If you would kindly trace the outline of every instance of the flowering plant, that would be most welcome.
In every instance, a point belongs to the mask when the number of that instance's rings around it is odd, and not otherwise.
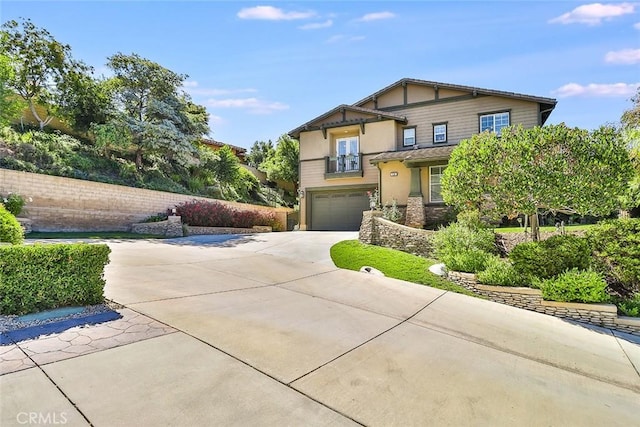
[[[368,190],[367,195],[369,199],[369,205],[372,211],[379,207],[379,195],[377,187],[373,192],[369,191]]]

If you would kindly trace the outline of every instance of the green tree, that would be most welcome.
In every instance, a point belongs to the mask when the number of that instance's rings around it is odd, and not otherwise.
[[[112,111],[111,94],[109,85],[104,81],[95,80],[92,75],[81,70],[73,70],[68,73],[65,79],[58,87],[60,94],[58,107],[60,115],[66,119],[74,130],[87,133],[94,124],[104,124],[109,118]]]
[[[248,165],[257,168],[267,159],[273,155],[275,150],[274,149],[273,143],[270,139],[268,142],[262,141],[255,141],[251,148],[249,153],[246,158]]]
[[[0,54],[0,126],[8,125],[15,119],[19,117],[26,105],[16,93],[9,87],[9,82],[12,78],[14,73],[10,65],[9,59],[7,56]]]
[[[70,46],[58,42],[47,30],[37,27],[28,19],[23,19],[20,23],[14,20],[8,21],[2,25],[3,30],[0,35],[0,50],[8,60],[13,71],[6,81],[6,85],[22,97],[27,103],[34,117],[38,122],[41,130],[51,122],[65,93],[59,89],[71,73],[84,74],[89,73],[92,69],[81,62],[72,59]],[[48,114],[42,118],[36,109],[36,105],[44,106]]]
[[[143,166],[143,155],[147,152],[167,157],[181,164],[186,164],[192,159],[195,152],[194,143],[210,130],[205,122],[206,110],[193,104],[186,94],[178,92],[187,76],[173,72],[150,60],[143,58],[136,54],[127,55],[119,53],[108,58],[108,65],[113,71],[115,75],[112,82],[115,98],[115,104],[119,107],[116,121],[129,132],[131,142],[135,148],[135,164],[141,170]]]
[[[530,215],[534,239],[538,238],[537,214],[549,212],[576,213],[582,215],[607,215],[619,207],[619,198],[626,190],[626,184],[632,172],[628,154],[619,131],[612,127],[604,126],[597,130],[590,132],[562,124],[525,129],[520,126],[503,129],[500,137],[494,133],[484,132],[464,141],[453,151],[442,180],[442,191],[445,202],[461,210],[477,209],[486,214],[515,216],[520,213]]]
[[[628,192],[622,197],[622,201],[625,208],[633,212],[636,211],[636,216],[640,206],[640,86],[635,96],[630,99],[633,103],[633,107],[623,113],[621,119],[623,136],[624,136],[634,170],[634,176],[629,180]]]
[[[214,177],[220,186],[221,191],[225,199],[232,199],[237,197],[237,193],[235,189],[241,179],[241,175],[239,161],[230,147],[225,145],[215,152],[216,157],[212,158],[209,163],[213,173]]]
[[[284,133],[278,140],[276,148],[270,156],[261,164],[260,169],[267,174],[267,178],[272,181],[280,180],[293,183],[296,189],[298,184],[299,176],[299,142],[295,139]]]

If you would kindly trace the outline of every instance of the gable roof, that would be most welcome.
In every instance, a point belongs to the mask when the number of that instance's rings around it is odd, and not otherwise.
[[[325,119],[339,112],[348,111],[365,114],[370,116],[375,119],[370,121],[384,120],[394,120],[405,123],[407,122],[406,117],[401,115],[381,110],[371,109],[353,105],[342,104],[323,114],[288,132],[288,134],[296,138],[299,137],[300,132],[308,130],[316,130],[321,128],[317,123],[319,123]],[[332,127],[332,125],[337,125],[342,126],[350,124],[348,120],[347,122],[323,123],[324,127]],[[352,124],[357,124],[362,123],[358,120],[354,120]]]
[[[353,106],[360,106],[377,97],[391,90],[404,84],[411,84],[469,92],[478,94],[498,96],[535,102],[547,105],[553,107],[557,104],[557,99],[511,92],[462,85],[408,78],[404,78],[372,94],[353,104]]]

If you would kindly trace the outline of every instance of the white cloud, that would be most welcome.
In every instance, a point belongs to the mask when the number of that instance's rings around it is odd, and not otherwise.
[[[241,9],[236,15],[241,19],[266,20],[280,21],[281,20],[292,20],[305,19],[313,17],[316,15],[313,11],[302,12],[292,11],[286,12],[279,8],[271,6],[258,6],[254,7]]]
[[[635,9],[635,4],[631,3],[607,4],[595,3],[578,6],[571,11],[550,20],[549,23],[558,23],[563,24],[580,23],[590,25],[598,25],[604,20],[609,20],[615,17],[634,13]]]
[[[212,108],[228,108],[245,109],[254,114],[269,114],[275,112],[289,109],[288,105],[278,102],[271,102],[252,97],[250,98],[237,98],[217,99],[213,98],[209,99],[205,102],[205,105]]]
[[[640,63],[640,49],[625,49],[617,51],[612,51],[608,52],[605,56],[605,62],[609,63],[620,64],[631,64]]]
[[[330,27],[333,25],[333,21],[330,19],[324,22],[312,23],[311,23],[303,25],[299,27],[298,28],[302,30],[310,30],[326,28]]]
[[[198,87],[198,82],[196,81],[192,81],[186,80],[188,81],[184,81],[182,86],[186,89],[187,88],[193,88]]]
[[[258,90],[251,88],[227,89],[209,88],[204,88],[200,87],[198,81],[192,81],[187,80],[183,84],[182,88],[192,96],[217,96],[234,94],[245,93],[254,93]]]
[[[348,42],[354,42],[361,41],[365,39],[365,36],[348,36],[350,37],[343,35],[335,35],[327,39],[325,43],[329,44],[336,43],[341,41]]]
[[[636,93],[637,88],[640,86],[640,82],[638,83],[621,83],[603,84],[591,83],[584,86],[576,83],[570,83],[562,86],[552,93],[560,98],[577,96],[592,97],[621,97],[630,96]]]
[[[633,25],[633,27],[634,29],[639,30],[640,30],[640,22],[639,22]]]
[[[366,14],[357,20],[357,21],[366,22],[388,19],[393,18],[396,16],[394,13],[387,11],[383,11],[385,12],[380,12],[370,13]]]

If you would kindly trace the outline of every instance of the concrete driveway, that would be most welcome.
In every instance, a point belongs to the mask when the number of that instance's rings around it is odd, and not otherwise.
[[[113,252],[106,273],[106,295],[142,316],[166,326],[162,334],[144,340],[0,376],[1,425],[23,425],[26,416],[64,417],[67,425],[123,426],[191,425],[369,425],[373,426],[444,425],[526,425],[567,426],[636,425],[640,411],[640,348],[637,338],[603,329],[589,328],[532,312],[409,283],[338,269],[329,261],[328,249],[334,242],[355,237],[354,233],[291,232],[255,235],[109,243]]]

